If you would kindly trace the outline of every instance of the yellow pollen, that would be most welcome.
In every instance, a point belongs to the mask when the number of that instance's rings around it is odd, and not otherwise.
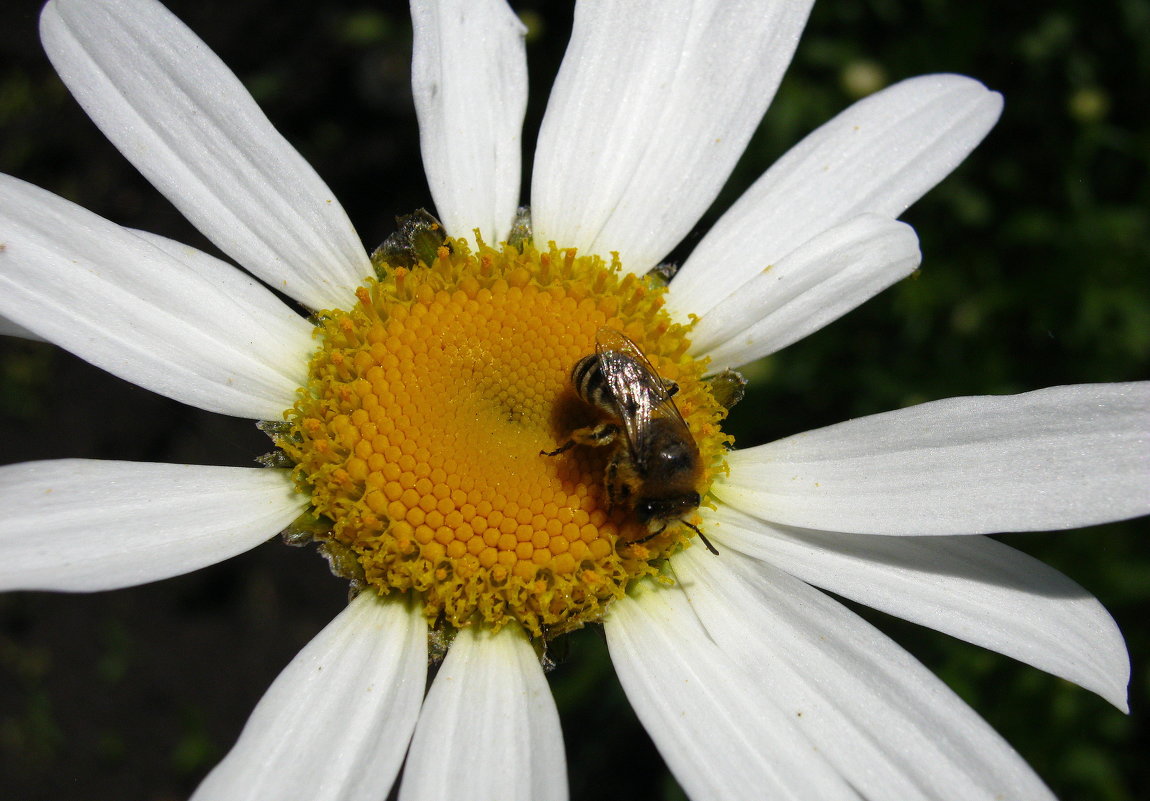
[[[595,351],[596,331],[604,325],[624,332],[641,348],[661,376],[678,384],[675,401],[699,447],[703,465],[699,491],[704,497],[730,440],[718,427],[725,414],[702,379],[705,364],[688,356],[687,328],[672,322],[662,308],[662,289],[599,258],[553,247],[540,253],[530,244],[471,252],[464,240],[449,240],[430,263],[409,268],[377,264],[379,278],[356,290],[354,307],[317,314],[319,347],[310,364],[309,377],[275,442],[294,463],[295,485],[312,500],[311,514],[331,523],[319,539],[358,562],[357,577],[380,593],[417,592],[432,625],[500,627],[512,619],[537,637],[551,637],[600,618],[611,600],[621,597],[636,578],[657,573],[660,561],[695,535],[674,520],[656,538],[628,509],[609,507],[604,475],[612,447],[576,446],[554,457],[540,454],[560,447],[576,429],[602,422],[602,413],[578,399],[569,377],[574,363]]]

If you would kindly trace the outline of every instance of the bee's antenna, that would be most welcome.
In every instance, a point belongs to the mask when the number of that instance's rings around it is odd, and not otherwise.
[[[685,520],[681,520],[682,523],[690,528],[698,535],[702,542],[711,553],[717,556],[720,555],[718,551],[698,527]]]

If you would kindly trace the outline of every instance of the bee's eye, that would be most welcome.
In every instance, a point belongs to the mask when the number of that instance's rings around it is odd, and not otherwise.
[[[635,505],[634,510],[640,522],[645,523],[649,521],[658,511],[656,503],[652,501],[644,501]]]

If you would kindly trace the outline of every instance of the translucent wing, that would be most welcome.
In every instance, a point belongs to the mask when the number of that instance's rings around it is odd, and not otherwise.
[[[674,421],[686,437],[690,437],[689,430],[670,394],[665,383],[635,343],[620,331],[605,326],[597,331],[596,350],[600,369],[612,393],[629,445],[633,461],[643,470],[651,452],[651,420],[663,418]]]

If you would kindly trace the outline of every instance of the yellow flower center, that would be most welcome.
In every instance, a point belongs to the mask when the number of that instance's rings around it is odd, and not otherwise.
[[[550,637],[594,620],[639,577],[657,573],[660,560],[695,536],[690,527],[671,519],[663,530],[641,521],[635,511],[609,499],[605,471],[617,449],[628,447],[622,435],[606,446],[582,444],[550,457],[578,429],[602,423],[610,416],[580,398],[570,380],[573,365],[595,351],[596,331],[605,325],[625,333],[641,348],[660,377],[679,384],[674,399],[699,448],[702,467],[698,491],[704,498],[729,439],[718,429],[725,412],[701,379],[705,364],[687,356],[687,330],[662,311],[662,290],[596,257],[554,248],[541,253],[529,244],[470,252],[465,240],[450,240],[428,264],[408,268],[377,264],[379,278],[358,289],[354,308],[320,312],[317,335],[322,343],[311,362],[308,382],[275,440],[295,465],[293,478],[331,529],[320,536],[360,580],[381,593],[418,592],[431,624],[501,626],[514,619],[536,637]]]

